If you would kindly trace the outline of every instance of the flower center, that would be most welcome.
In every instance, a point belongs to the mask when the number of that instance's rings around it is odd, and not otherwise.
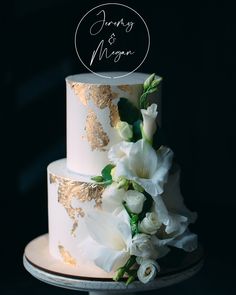
[[[149,170],[143,167],[139,167],[136,171],[137,176],[140,178],[148,179],[150,178],[149,175]]]

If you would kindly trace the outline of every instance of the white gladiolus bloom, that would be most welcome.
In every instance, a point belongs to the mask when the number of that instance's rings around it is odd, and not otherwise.
[[[120,267],[124,265],[130,257],[130,251],[129,251],[132,240],[131,229],[130,227],[128,215],[124,209],[120,214],[116,215],[111,214],[106,212],[102,212],[95,210],[88,213],[84,218],[85,225],[87,230],[90,237],[85,240],[81,246],[84,254],[87,258],[95,263],[99,267],[107,272],[115,271]]]
[[[147,212],[145,218],[140,222],[139,226],[139,230],[143,233],[154,235],[157,231],[161,226],[161,224],[156,213],[154,212]]]
[[[119,143],[114,145],[109,149],[108,154],[108,158],[112,163],[116,165],[118,162],[124,158],[129,156],[129,153],[133,144],[134,143],[123,141]]]
[[[157,104],[153,104],[146,109],[141,109],[141,111],[143,118],[143,130],[145,138],[149,141],[152,142],[153,135],[155,134],[157,128],[156,121],[157,113],[158,115],[157,108]]]
[[[122,154],[123,156],[118,159],[114,157],[114,148],[112,151],[110,150],[108,155],[111,162],[117,165],[114,172],[115,179],[121,176],[129,180],[133,180],[134,181],[144,188],[144,190],[148,193],[153,197],[155,197],[163,192],[163,186],[167,179],[168,175],[168,171],[171,165],[173,153],[170,149],[166,147],[162,147],[156,152],[147,141],[142,139],[134,143],[129,143],[128,146],[123,143],[119,143],[119,150],[122,150]]]
[[[145,284],[151,281],[155,278],[158,271],[160,271],[160,268],[157,262],[153,260],[149,259],[143,259],[137,272],[138,279],[143,283]]]
[[[136,214],[140,214],[142,211],[144,202],[146,199],[146,197],[141,193],[137,191],[133,190],[129,190],[125,193],[124,198],[125,203],[126,201],[126,205],[131,212]]]
[[[115,129],[116,128],[117,129],[119,136],[123,139],[128,141],[132,139],[133,135],[133,133],[132,126],[127,123],[128,122],[123,121],[119,121],[116,125]]]
[[[158,257],[158,253],[157,249],[154,245],[154,243],[152,238],[150,235],[144,234],[140,233],[142,234],[137,234],[133,237],[131,246],[130,247],[130,254],[133,255],[149,259],[155,259]]]
[[[182,195],[181,195],[179,183],[180,172],[179,170],[173,174],[169,175],[168,181],[165,186],[163,195],[157,197],[154,202],[155,210],[157,213],[159,221],[165,226],[165,238],[161,237],[162,233],[157,233],[157,236],[161,238],[157,243],[157,247],[167,246],[168,245],[183,249],[188,252],[194,251],[197,247],[197,235],[191,233],[188,229],[188,225],[196,220],[197,214],[188,210],[184,204]],[[166,234],[168,235],[166,238]]]

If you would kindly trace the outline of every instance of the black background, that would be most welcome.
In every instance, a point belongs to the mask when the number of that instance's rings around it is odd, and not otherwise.
[[[235,264],[233,259],[235,251],[235,211],[236,207],[235,180],[235,119],[236,54],[235,9],[230,1],[187,1],[146,1],[119,1],[137,10],[147,22],[151,36],[151,46],[149,54],[145,62],[139,70],[143,72],[155,72],[164,78],[162,98],[163,102],[163,129],[182,169],[181,187],[188,207],[197,211],[200,217],[193,229],[198,235],[205,248],[207,258],[203,270],[193,278],[178,285],[158,290],[159,294],[218,294],[233,294],[235,290]],[[73,41],[75,29],[81,17],[90,9],[104,1],[75,1],[17,0],[14,9],[9,6],[6,12],[1,9],[3,24],[1,28],[1,48],[2,52],[1,81],[1,192],[0,197],[1,205],[0,222],[1,251],[0,263],[1,275],[0,294],[17,294],[21,293],[48,294],[77,294],[78,292],[64,290],[44,284],[31,277],[23,268],[22,257],[25,245],[31,240],[41,234],[47,232],[47,201],[46,168],[49,163],[66,155],[65,113],[65,76],[86,71],[76,56]]]

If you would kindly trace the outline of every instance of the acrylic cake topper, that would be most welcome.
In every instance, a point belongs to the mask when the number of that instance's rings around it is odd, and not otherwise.
[[[74,39],[76,53],[81,63],[91,72],[99,76],[106,78],[118,78],[126,76],[137,70],[145,60],[149,51],[150,43],[150,36],[148,26],[140,14],[132,8],[126,5],[118,3],[106,3],[95,7],[90,10],[82,17],[77,26]],[[125,75],[117,73],[117,75],[112,77],[100,72],[104,71],[123,71],[123,69],[129,70]]]

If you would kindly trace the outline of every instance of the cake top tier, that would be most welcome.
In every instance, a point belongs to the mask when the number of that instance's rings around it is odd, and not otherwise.
[[[143,82],[147,79],[150,74],[136,72],[129,75],[128,76],[128,72],[101,72],[97,74],[104,75],[111,77],[114,77],[123,76],[119,78],[106,78],[96,75],[92,73],[86,73],[69,76],[66,79],[66,81],[71,82],[88,84],[103,85],[117,86],[120,85],[138,85],[143,84]]]

